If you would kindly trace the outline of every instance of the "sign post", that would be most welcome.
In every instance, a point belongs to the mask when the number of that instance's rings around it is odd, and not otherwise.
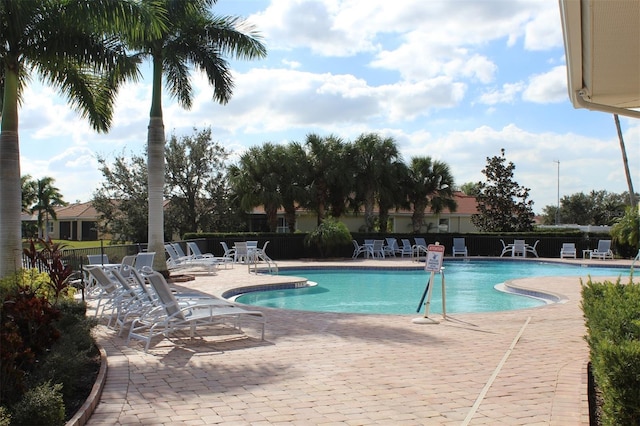
[[[445,287],[444,286],[444,274],[442,270],[442,265],[445,251],[445,247],[437,243],[435,244],[430,244],[427,248],[427,254],[425,264],[425,271],[431,274],[427,282],[426,287],[419,304],[417,312],[419,312],[423,304],[425,304],[425,312],[423,317],[414,319],[412,322],[422,324],[438,324],[438,321],[429,317],[430,305],[431,300],[433,283],[436,272],[442,273],[443,306],[443,316],[445,315],[444,296]],[[425,298],[426,297],[426,303],[424,303]]]

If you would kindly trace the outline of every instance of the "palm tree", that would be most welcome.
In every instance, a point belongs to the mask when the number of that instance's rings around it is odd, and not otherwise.
[[[53,185],[54,181],[53,177],[45,177],[36,181],[35,180],[36,198],[36,203],[30,209],[31,214],[37,212],[37,220],[39,236],[42,238],[46,238],[48,234],[48,228],[49,218],[57,219],[56,214],[55,207],[67,205],[59,191],[59,189]]]
[[[323,222],[329,210],[332,217],[339,218],[345,210],[348,197],[352,189],[353,175],[348,160],[350,153],[349,146],[341,139],[334,135],[323,137],[316,134],[308,134],[305,143],[308,161],[309,199],[307,200],[308,206],[316,210],[317,214],[317,225]]]
[[[279,190],[279,173],[282,168],[276,146],[270,143],[266,143],[260,147],[252,147],[241,156],[237,165],[231,166],[229,170],[229,178],[234,189],[234,192],[239,199],[240,206],[243,210],[248,211],[255,207],[263,205],[267,219],[267,223],[271,232],[275,232],[277,227],[277,210],[284,203]]]
[[[233,84],[230,68],[223,56],[230,55],[240,59],[251,59],[265,57],[266,49],[253,29],[237,17],[218,17],[211,14],[208,9],[215,4],[217,0],[162,0],[161,2],[170,18],[167,28],[158,36],[151,35],[141,43],[132,42],[131,47],[152,61],[152,95],[147,144],[148,155],[149,221],[149,251],[164,253],[164,226],[163,203],[164,179],[164,153],[165,141],[162,105],[162,85],[164,76],[169,93],[175,97],[183,108],[188,109],[192,106],[193,89],[190,83],[189,66],[205,73],[209,82],[214,88],[214,100],[223,104],[228,102],[232,94]],[[166,273],[167,269],[165,256],[155,256],[153,269]],[[157,3],[157,0],[143,0],[144,4],[151,5]]]
[[[409,201],[413,208],[412,221],[412,229],[414,233],[419,233],[422,227],[426,208],[430,205],[433,212],[438,213],[447,208],[451,211],[455,211],[457,205],[454,199],[454,179],[447,164],[427,157],[412,157],[408,170],[408,177],[406,189],[406,193]]]
[[[625,171],[626,178],[629,192],[629,203],[631,207],[635,206],[635,193],[633,187],[632,180],[629,167],[627,154],[624,140],[620,124],[619,116],[616,114],[614,114],[614,120],[616,127],[617,132],[622,155],[623,164]]]
[[[278,185],[281,196],[285,219],[290,233],[294,233],[296,229],[296,214],[297,206],[303,203],[307,200],[308,178],[308,161],[303,146],[295,141],[285,146],[279,145],[276,147],[277,177],[279,181]]]
[[[356,184],[356,196],[358,203],[364,204],[364,213],[366,232],[371,232],[374,228],[375,217],[373,212],[374,210],[376,198],[379,193],[386,175],[393,166],[391,165],[400,159],[398,148],[393,138],[383,138],[379,135],[375,133],[361,134],[354,143],[355,154],[354,161],[354,165]]]
[[[116,88],[125,80],[136,76],[135,62],[126,56],[124,46],[119,42],[118,35],[135,27],[137,22],[156,22],[152,16],[142,15],[135,0],[58,1],[50,0],[32,0],[28,1],[4,1],[0,3],[0,62],[0,94],[2,109],[0,131],[0,278],[21,269],[21,196],[18,111],[23,91],[30,78],[30,72],[36,73],[46,82],[56,87],[97,131],[106,132],[110,125]]]

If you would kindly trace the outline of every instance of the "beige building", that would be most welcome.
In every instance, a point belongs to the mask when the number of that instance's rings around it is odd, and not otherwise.
[[[111,238],[107,235],[101,235],[97,230],[98,214],[89,201],[56,208],[57,220],[48,220],[48,236],[54,239],[86,241]],[[471,216],[477,212],[475,197],[467,196],[458,191],[454,196],[458,206],[455,212],[447,210],[436,214],[428,209],[425,213],[423,232],[436,233],[465,233],[478,231],[471,221]],[[390,225],[387,232],[394,233],[410,233],[412,229],[411,218],[412,212],[409,210],[393,211],[389,212]],[[316,228],[317,222],[316,212],[300,209],[297,214],[296,223],[296,231],[303,232],[309,232]],[[249,226],[251,231],[261,232],[266,230],[266,220],[263,207],[258,207],[252,211]],[[364,225],[364,217],[362,213],[356,214],[350,213],[340,218],[352,233],[361,231]],[[289,229],[284,216],[284,211],[280,210],[278,214],[278,232],[286,233]],[[34,217],[26,216],[22,218],[25,223],[35,221]],[[379,212],[375,211],[376,217]]]

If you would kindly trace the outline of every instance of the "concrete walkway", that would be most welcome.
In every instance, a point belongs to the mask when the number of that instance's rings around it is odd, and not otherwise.
[[[588,425],[587,374],[588,348],[583,338],[585,331],[580,304],[580,279],[564,278],[519,279],[513,285],[562,295],[566,302],[533,309],[485,314],[456,314],[436,325],[413,324],[412,320],[420,315],[370,315],[315,313],[262,308],[267,318],[266,341],[260,341],[258,330],[246,329],[246,336],[233,335],[217,328],[191,341],[187,338],[156,340],[147,354],[137,342],[129,346],[111,330],[99,325],[97,339],[108,354],[108,372],[104,390],[89,425],[373,425]],[[215,275],[197,273],[196,280],[181,284],[188,288],[218,295],[231,288],[277,281],[286,277],[256,276],[237,264],[233,269],[219,269]],[[354,261],[347,264],[410,266],[410,260]],[[279,266],[309,265],[301,262],[278,262]]]

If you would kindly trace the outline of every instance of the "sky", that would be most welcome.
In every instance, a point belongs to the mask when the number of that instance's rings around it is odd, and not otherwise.
[[[212,138],[232,153],[231,161],[251,146],[272,143],[304,142],[307,134],[335,135],[351,142],[364,133],[374,132],[395,139],[403,159],[408,163],[412,157],[425,156],[448,163],[457,185],[484,180],[483,170],[489,157],[498,156],[504,147],[507,161],[515,163],[514,181],[529,189],[535,213],[541,213],[545,206],[556,206],[558,197],[595,190],[621,193],[628,189],[613,115],[574,108],[569,100],[558,0],[400,0],[396,3],[385,0],[219,0],[212,11],[216,14],[241,16],[260,33],[269,53],[266,59],[250,61],[228,60],[233,71],[234,88],[232,100],[224,106],[213,101],[213,90],[200,73],[191,75],[196,95],[191,110],[184,110],[167,94],[163,99],[166,137],[194,135],[194,129],[212,128]],[[145,155],[151,91],[150,65],[142,66],[143,78],[122,88],[118,96],[113,123],[108,134],[98,134],[57,93],[34,78],[26,90],[20,116],[21,174],[39,178],[50,175],[67,202],[88,201],[104,179],[98,168],[98,155],[111,161],[117,156]],[[640,189],[640,120],[620,117],[635,190]]]

